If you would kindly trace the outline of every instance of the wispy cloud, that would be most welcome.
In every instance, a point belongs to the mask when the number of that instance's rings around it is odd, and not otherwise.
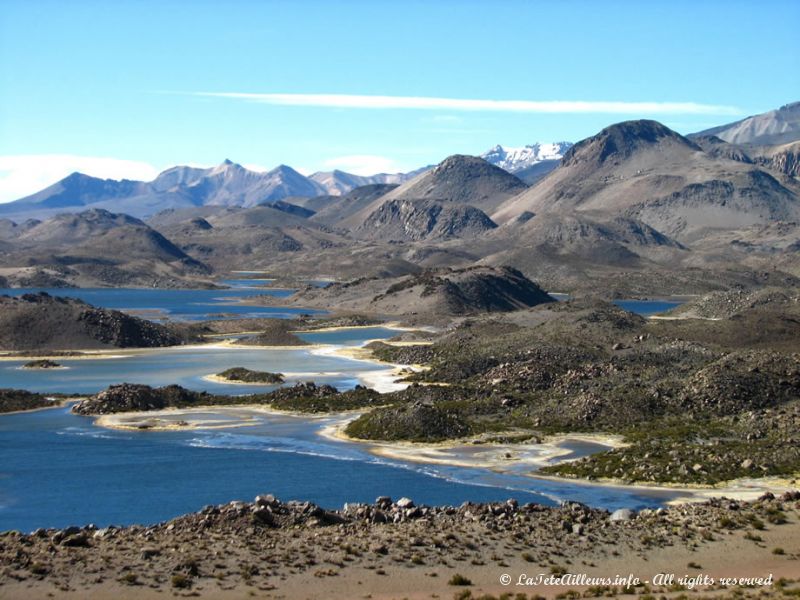
[[[11,201],[34,193],[77,171],[96,177],[116,179],[152,180],[158,173],[158,169],[148,163],[105,157],[96,157],[61,154],[42,154],[38,155],[0,155],[0,203]]]
[[[630,102],[620,101],[526,100],[476,99],[403,96],[328,94],[248,93],[240,92],[186,92],[192,96],[227,99],[281,106],[320,107],[337,108],[435,110],[534,113],[591,113],[637,115],[665,115],[693,114],[710,115],[741,115],[744,111],[733,106],[705,104],[693,102]]]

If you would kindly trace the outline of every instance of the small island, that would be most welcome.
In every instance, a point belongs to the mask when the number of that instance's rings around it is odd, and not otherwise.
[[[256,371],[241,367],[235,367],[226,370],[220,373],[216,374],[216,378],[230,382],[241,383],[254,383],[277,384],[284,382],[283,374],[260,371]]]
[[[37,359],[24,364],[22,368],[27,369],[58,369],[65,368],[61,364],[49,359]]]

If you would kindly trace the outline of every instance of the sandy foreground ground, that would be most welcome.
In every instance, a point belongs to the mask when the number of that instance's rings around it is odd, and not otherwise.
[[[800,493],[752,503],[722,501],[643,512],[629,520],[615,521],[605,512],[574,505],[552,508],[498,504],[432,509],[383,504],[351,506],[334,514],[308,504],[282,504],[267,495],[250,504],[241,503],[212,508],[152,528],[137,527],[117,530],[49,531],[27,536],[0,534],[0,599],[33,600],[49,598],[150,599],[170,597],[323,599],[480,598],[512,593],[511,598],[555,597],[560,594],[622,595],[623,585],[593,587],[580,577],[632,582],[636,595],[734,597],[731,592],[740,591],[743,597],[787,597],[780,586],[796,590],[797,583],[779,581],[800,579]],[[759,578],[763,581],[743,586],[720,578]],[[554,577],[569,574],[562,582]]]

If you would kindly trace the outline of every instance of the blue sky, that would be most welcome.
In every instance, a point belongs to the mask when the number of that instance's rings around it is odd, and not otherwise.
[[[77,169],[102,177],[147,177],[173,164],[213,165],[227,158],[259,169],[285,163],[307,172],[337,167],[358,172],[404,170],[439,161],[451,153],[480,153],[495,144],[518,145],[540,141],[577,141],[616,121],[653,117],[685,134],[800,100],[800,1],[709,1],[395,2],[124,1],[2,0],[0,4],[0,202],[25,195]]]

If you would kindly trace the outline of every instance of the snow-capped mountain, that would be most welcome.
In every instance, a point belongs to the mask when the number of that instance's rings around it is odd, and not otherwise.
[[[560,160],[564,154],[573,144],[569,142],[555,142],[553,143],[537,143],[520,147],[506,147],[497,145],[481,155],[484,160],[509,172],[515,173],[541,162],[548,161]]]

